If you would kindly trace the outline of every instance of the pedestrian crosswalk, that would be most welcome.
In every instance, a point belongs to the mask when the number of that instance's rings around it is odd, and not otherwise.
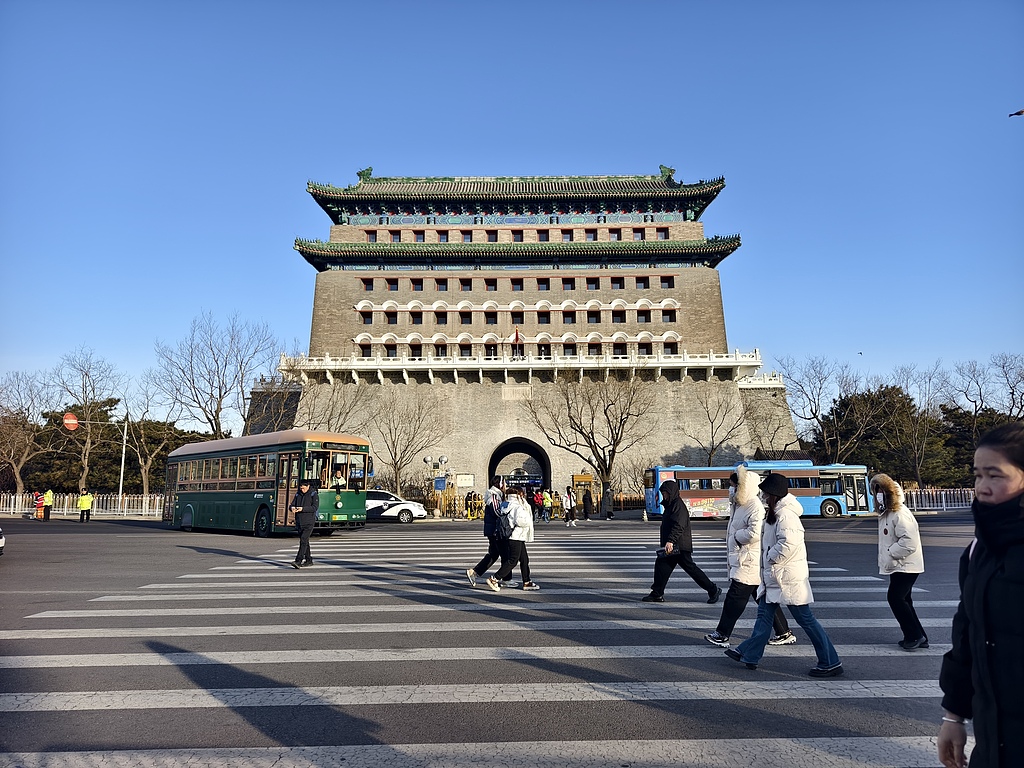
[[[1,766],[328,766],[661,766],[936,766],[937,670],[957,596],[917,589],[914,601],[934,643],[911,654],[894,645],[899,633],[885,600],[886,582],[875,573],[873,548],[860,569],[829,562],[812,547],[815,614],[829,632],[848,671],[842,679],[814,680],[805,675],[815,656],[805,636],[795,645],[770,648],[759,671],[748,671],[702,640],[722,612],[680,570],[671,578],[663,605],[638,602],[649,588],[657,539],[650,526],[622,524],[541,531],[529,548],[531,569],[541,592],[469,586],[464,573],[487,549],[475,525],[426,524],[368,529],[313,542],[314,566],[297,572],[289,567],[296,544],[290,539],[232,541],[242,553],[211,558],[207,567],[59,607],[41,605],[15,626],[0,626],[0,717],[15,727],[2,737]],[[710,531],[695,534],[695,560],[714,581],[727,585],[724,544]],[[755,620],[751,605],[734,632],[744,637]],[[57,724],[75,739],[47,739]]]

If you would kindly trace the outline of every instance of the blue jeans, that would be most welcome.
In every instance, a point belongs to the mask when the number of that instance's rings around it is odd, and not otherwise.
[[[811,611],[809,605],[789,605],[787,607],[794,620],[806,633],[814,646],[819,668],[830,668],[842,662],[825,631]],[[758,614],[750,637],[736,648],[743,662],[756,664],[760,662],[773,628],[774,614],[779,605],[772,603],[768,603],[763,596],[758,603]]]

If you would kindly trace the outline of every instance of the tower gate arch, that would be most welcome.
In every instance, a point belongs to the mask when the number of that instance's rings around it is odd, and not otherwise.
[[[492,451],[488,461],[487,482],[498,473],[498,468],[503,459],[515,454],[525,454],[535,461],[539,465],[542,478],[542,484],[545,488],[550,487],[552,475],[551,461],[543,447],[534,441],[524,437],[513,437],[502,442]]]

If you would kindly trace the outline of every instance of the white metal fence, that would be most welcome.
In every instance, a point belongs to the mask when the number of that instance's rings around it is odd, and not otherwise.
[[[125,494],[119,498],[117,493],[110,494],[94,494],[92,516],[123,516],[159,518],[162,513],[164,494]],[[33,493],[0,493],[0,515],[17,516],[30,515],[36,513]],[[55,494],[50,518],[79,517],[78,494]]]
[[[959,489],[922,489],[905,491],[907,507],[914,511],[954,510],[971,508],[974,498],[974,490],[970,488],[963,488]]]

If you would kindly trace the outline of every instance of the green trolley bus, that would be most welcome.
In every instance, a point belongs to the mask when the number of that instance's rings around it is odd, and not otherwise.
[[[373,475],[373,464],[367,439],[351,435],[294,429],[284,431],[194,443],[178,448],[169,455],[163,521],[183,530],[212,529],[250,531],[261,538],[280,532],[295,532],[294,519],[288,507],[301,479],[309,479],[321,498],[314,531],[326,536],[341,528],[357,528],[365,525],[365,488],[368,478]]]

